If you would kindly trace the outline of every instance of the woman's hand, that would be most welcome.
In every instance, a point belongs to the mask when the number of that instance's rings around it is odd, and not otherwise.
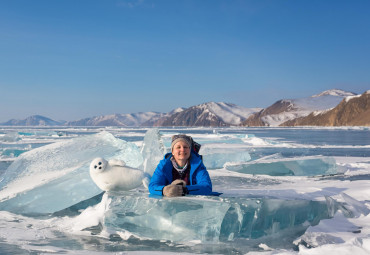
[[[186,182],[184,180],[178,179],[174,181],[170,184],[173,185],[181,185],[182,187],[186,187]]]
[[[171,197],[182,196],[183,194],[183,186],[180,184],[181,185],[172,184],[165,186],[163,189],[163,195],[167,197]]]
[[[184,190],[186,186],[186,182],[183,180],[178,179],[174,181],[169,185],[165,186],[163,189],[163,195],[169,197],[184,196],[186,193]]]

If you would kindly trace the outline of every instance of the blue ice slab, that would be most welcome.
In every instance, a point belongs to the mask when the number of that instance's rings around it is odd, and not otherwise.
[[[17,149],[7,148],[9,149],[5,149],[1,151],[0,152],[0,158],[5,158],[3,157],[9,158],[13,158],[17,157],[21,154],[27,151],[29,151],[29,149]]]
[[[159,129],[153,128],[154,129],[149,129],[146,133],[144,137],[143,145],[141,149],[141,151],[144,161],[143,166],[144,172],[148,173],[151,177],[152,176],[158,164],[163,158],[166,152],[161,135],[159,131]]]
[[[219,153],[215,153],[203,155],[203,162],[207,169],[219,169],[224,167],[225,163],[232,162],[236,162],[240,163],[243,162],[247,162],[251,160],[251,158],[250,154],[246,151],[234,151],[234,152],[229,150],[228,152]]]
[[[337,174],[338,170],[335,159],[331,157],[300,157],[302,158],[279,159],[275,160],[259,161],[258,160],[240,164],[228,164],[224,166],[227,170],[239,172],[249,174],[255,174],[275,176],[288,176],[286,175],[295,176],[309,176],[326,175]]]
[[[114,137],[113,135],[107,132],[102,132],[97,134],[84,136],[43,146],[20,155],[8,168],[0,181],[0,210],[5,210],[20,214],[42,214],[55,212],[71,206],[81,201],[92,197],[102,192],[95,184],[90,177],[89,172],[89,166],[92,160],[97,157],[102,157],[108,160],[112,158],[125,161],[128,166],[135,167],[142,165],[143,161],[139,148],[135,145]]]
[[[155,240],[168,240],[176,242],[184,242],[198,240],[202,242],[212,242],[255,239],[270,235],[282,235],[287,234],[283,230],[290,232],[305,230],[308,226],[317,224],[322,219],[329,218],[333,212],[328,210],[327,202],[301,200],[261,199],[209,197],[190,196],[177,198],[149,198],[146,194],[135,192],[120,194],[110,194],[111,202],[105,216],[104,223],[110,232],[114,231],[122,233],[126,231],[140,238]]]
[[[30,131],[19,131],[18,133],[20,136],[24,136],[28,137],[32,136],[36,137],[40,137],[61,136],[65,135],[65,133],[60,131],[50,130],[43,131],[39,130],[34,130]]]
[[[17,132],[9,132],[2,136],[0,136],[0,141],[2,142],[13,143],[21,140],[21,139],[18,134]]]

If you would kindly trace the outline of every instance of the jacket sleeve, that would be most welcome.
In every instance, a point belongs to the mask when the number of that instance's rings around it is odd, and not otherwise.
[[[164,186],[165,186],[169,184],[166,177],[164,173],[165,160],[161,160],[156,169],[154,172],[149,185],[149,192],[151,193],[149,194],[162,196],[164,194],[162,193]]]
[[[195,174],[195,178],[196,184],[192,185],[188,185],[187,188],[190,195],[210,195],[212,192],[212,185],[211,180],[209,176],[209,174],[205,167],[203,163],[200,164],[200,165],[194,174]]]

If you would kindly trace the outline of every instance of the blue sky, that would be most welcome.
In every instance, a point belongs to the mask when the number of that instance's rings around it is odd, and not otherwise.
[[[271,0],[105,0],[1,0],[0,5],[0,123],[13,118],[22,119],[34,114],[40,114],[56,120],[76,120],[87,117],[118,113],[129,113],[153,111],[168,112],[178,107],[188,107],[210,101],[232,103],[247,107],[266,107],[280,99],[307,97],[325,90],[335,88],[360,93],[370,89],[370,1],[366,0]]]

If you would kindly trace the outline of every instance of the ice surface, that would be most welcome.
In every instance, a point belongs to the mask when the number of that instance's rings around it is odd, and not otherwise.
[[[143,161],[141,154],[137,146],[133,144],[116,138],[111,134],[107,132],[102,132],[97,134],[80,137],[47,145],[22,154],[12,163],[2,177],[0,184],[0,209],[23,214],[52,213],[73,205],[81,201],[92,197],[100,193],[101,191],[90,178],[89,171],[90,162],[97,157],[104,157],[107,159],[115,158],[125,161],[128,166],[137,167],[141,165]]]
[[[216,242],[225,242],[237,239],[255,239],[270,235],[276,235],[282,230],[301,231],[311,225],[315,225],[322,219],[329,218],[327,202],[301,200],[257,199],[240,198],[202,197],[193,196],[169,199],[148,198],[145,194],[132,192],[121,194],[110,195],[111,203],[105,217],[105,224],[108,229],[118,231],[123,230],[127,231],[133,235],[143,238],[166,240],[185,242],[189,241]]]
[[[258,174],[276,176],[294,175],[295,176],[309,176],[324,175],[337,174],[338,170],[335,159],[331,157],[300,157],[296,158],[290,158],[271,160],[260,160],[252,161],[247,163],[239,164],[234,164],[230,163],[225,166],[226,170],[235,171],[248,174]]]
[[[25,149],[26,150],[21,149],[6,149],[2,151],[0,157],[3,158],[3,157],[10,158],[18,157],[21,154],[29,150]]]
[[[266,146],[276,144],[276,142],[271,141],[267,139],[264,139],[257,137],[253,134],[248,134],[241,140],[245,143],[254,146]]]
[[[370,231],[369,198],[370,158],[368,141],[370,136],[369,128],[355,127],[335,128],[245,128],[219,129],[212,133],[212,129],[200,128],[179,129],[171,128],[159,130],[167,146],[172,133],[186,133],[202,144],[203,155],[250,153],[252,159],[247,162],[236,161],[225,164],[234,166],[248,164],[260,165],[269,164],[272,169],[285,161],[312,160],[319,167],[321,163],[313,159],[335,158],[337,174],[313,176],[283,176],[253,175],[235,171],[230,171],[225,168],[209,171],[215,191],[223,192],[222,197],[183,197],[170,199],[149,197],[148,191],[143,186],[125,193],[102,193],[81,202],[70,201],[68,207],[49,216],[31,217],[21,216],[23,208],[29,214],[48,211],[40,201],[62,201],[79,195],[87,190],[76,190],[75,195],[66,190],[76,188],[73,179],[83,187],[87,187],[88,178],[80,174],[76,165],[71,164],[60,173],[55,169],[50,173],[45,170],[39,176],[37,171],[32,172],[28,182],[27,173],[12,167],[15,172],[13,178],[7,171],[6,186],[1,182],[0,195],[7,198],[0,203],[0,254],[56,253],[71,254],[109,254],[119,251],[129,254],[174,254],[297,254],[370,254]],[[146,128],[131,129],[106,127],[102,128],[65,128],[66,136],[49,136],[39,133],[30,135],[25,133],[37,133],[32,129],[9,128],[1,132],[12,134],[15,129],[22,140],[0,141],[1,150],[11,155],[17,149],[28,149],[27,145],[32,144],[30,152],[23,153],[17,158],[24,160],[25,155],[36,155],[34,146],[79,137],[105,130],[113,132],[115,136],[142,147]],[[70,147],[70,158],[86,149],[78,145],[94,143],[88,139],[74,140],[81,142]],[[43,154],[48,155],[47,149],[58,156],[55,148],[44,146]],[[102,152],[112,155],[117,153],[103,148]],[[57,131],[49,128],[41,129],[46,133]],[[143,167],[143,159],[136,167]],[[10,186],[19,179],[18,186]],[[54,197],[44,195],[50,191]],[[15,212],[15,214],[4,211],[6,209]],[[97,153],[100,158],[105,153]],[[158,144],[149,147],[158,148]],[[93,140],[98,137],[88,136]],[[33,200],[37,205],[32,207]],[[141,154],[135,146],[137,154]],[[120,157],[113,156],[106,159]],[[253,133],[259,137],[248,134]]]
[[[337,211],[332,219],[328,220],[323,220],[316,226],[309,227],[307,231],[295,243],[302,243],[306,246],[311,247],[318,247],[313,254],[323,254],[328,251],[331,254],[340,254],[337,252],[342,252],[342,254],[369,254],[370,250],[369,243],[370,225],[369,209],[360,202],[344,193],[341,193],[342,196],[345,201],[344,205],[339,205]],[[354,216],[352,217],[348,217],[348,213]],[[299,248],[303,250],[304,246]],[[356,239],[352,237],[356,235]]]
[[[14,144],[3,146],[5,145],[0,144],[0,160],[4,160],[13,161],[21,154],[32,149],[32,146],[30,145],[22,145]]]

